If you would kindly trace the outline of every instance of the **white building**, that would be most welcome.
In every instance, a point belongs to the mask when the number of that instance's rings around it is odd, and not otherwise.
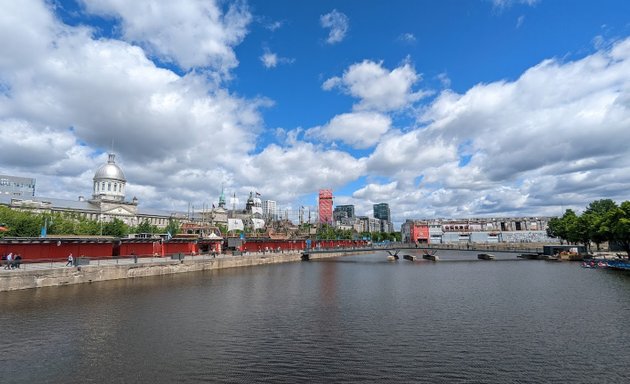
[[[270,200],[264,200],[263,202],[262,200],[262,205],[263,217],[266,219],[277,220],[278,216],[277,205],[276,201]]]

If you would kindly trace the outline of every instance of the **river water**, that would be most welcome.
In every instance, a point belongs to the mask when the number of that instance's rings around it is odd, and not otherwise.
[[[630,275],[613,271],[582,269],[577,263],[516,260],[515,254],[497,254],[497,261],[478,261],[474,252],[440,251],[442,261],[386,262],[386,254],[379,253],[326,260],[203,272],[12,292],[0,292],[0,382],[5,383],[248,383],[255,382],[288,383],[308,382],[327,383],[512,383],[630,383]]]

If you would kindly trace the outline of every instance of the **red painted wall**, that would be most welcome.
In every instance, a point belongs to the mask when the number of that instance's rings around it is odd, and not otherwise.
[[[21,255],[23,260],[54,259],[65,260],[70,253],[75,257],[85,256],[94,257],[111,257],[113,249],[113,242],[95,242],[71,240],[45,240],[41,241],[37,240],[32,241],[23,241],[7,243],[5,242],[0,243],[0,255],[5,255],[10,252]]]

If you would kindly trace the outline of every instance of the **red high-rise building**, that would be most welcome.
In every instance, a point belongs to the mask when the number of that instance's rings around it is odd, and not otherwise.
[[[319,192],[319,222],[325,224],[332,224],[333,218],[333,195],[331,189],[320,189]]]

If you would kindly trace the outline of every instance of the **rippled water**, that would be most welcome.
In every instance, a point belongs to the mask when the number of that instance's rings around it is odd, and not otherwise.
[[[517,382],[630,383],[630,275],[609,271],[582,269],[578,264],[535,261],[517,261],[514,254],[497,254],[497,258],[513,260],[477,261],[475,253],[439,253],[444,262],[386,262],[384,254],[349,256],[338,259],[205,272],[14,292],[0,292],[0,323],[4,329],[0,344],[0,383],[38,383],[135,382],[168,383],[219,382],[228,383],[259,382],[290,383],[303,382],[360,383],[364,382],[499,383]]]

